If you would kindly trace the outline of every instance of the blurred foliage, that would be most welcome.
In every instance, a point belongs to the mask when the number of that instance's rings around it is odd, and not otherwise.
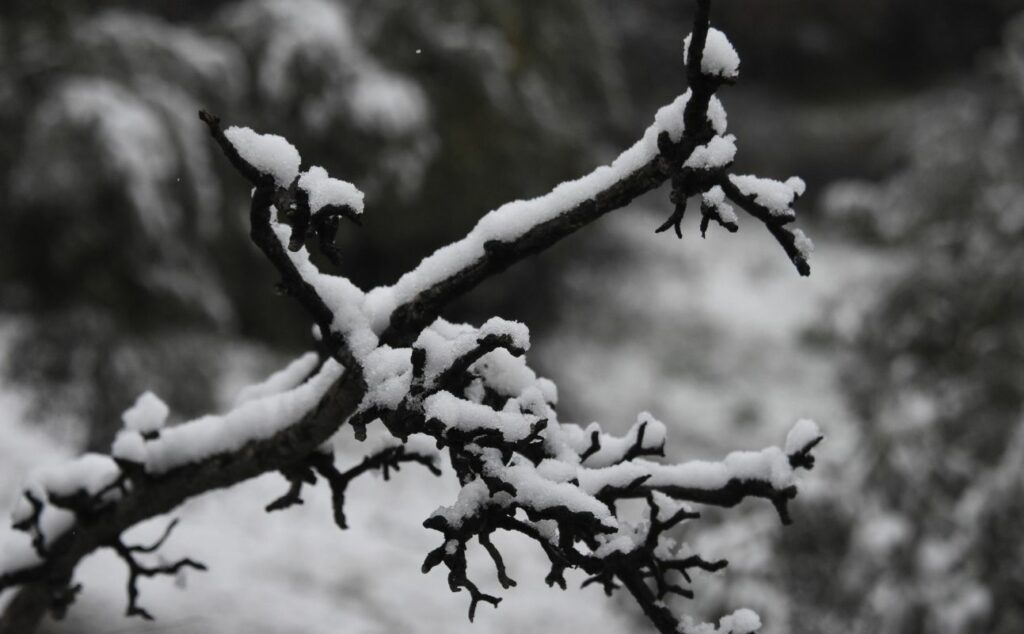
[[[729,36],[740,53],[745,84],[753,77],[773,90],[806,99],[846,99],[862,95],[866,91],[888,91],[918,88],[972,71],[978,54],[998,40],[1000,30],[1010,16],[1024,8],[1022,0],[862,0],[858,2],[821,2],[817,0],[745,0],[741,2],[718,2],[713,5],[712,18]],[[630,67],[659,68],[678,56],[679,24],[684,24],[692,9],[692,3],[673,0],[651,0],[640,11],[625,3],[616,3],[612,9],[617,23],[621,25],[625,47],[636,54],[630,56]],[[646,79],[630,73],[626,76],[642,83]]]
[[[153,383],[167,384],[166,395],[184,416],[210,407],[209,376],[219,373],[220,348],[240,337],[292,348],[305,342],[304,318],[288,302],[267,293],[274,280],[246,241],[244,185],[230,175],[193,117],[204,106],[233,122],[285,135],[299,147],[308,164],[319,164],[361,186],[371,204],[364,229],[343,231],[344,271],[363,286],[387,283],[435,248],[467,230],[484,211],[510,199],[538,194],[585,169],[604,148],[630,140],[655,106],[683,86],[678,46],[693,7],[686,3],[657,2],[648,7],[578,0],[557,3],[367,0],[238,0],[234,2],[34,2],[15,0],[0,8],[0,128],[6,141],[0,149],[1,300],[6,312],[20,315],[23,346],[10,362],[12,375],[61,389],[40,389],[50,410],[75,412],[107,431],[94,436],[101,445],[132,395]],[[930,77],[942,60],[965,61],[1007,12],[1008,2],[948,3],[917,13],[916,2],[823,5],[803,2],[783,5],[752,0],[748,3],[720,3],[715,11],[744,54],[746,74],[788,91],[838,90],[829,80],[865,68],[884,80],[912,67],[916,77]],[[536,285],[569,250],[526,263],[454,307],[455,317],[474,319],[496,313],[542,326],[557,304],[553,285]],[[957,23],[958,37],[946,38],[950,19]],[[127,348],[134,363],[113,362]],[[201,345],[167,345],[194,337]],[[536,301],[518,301],[527,287]]]
[[[21,315],[20,342],[8,364],[10,373],[40,391],[43,413],[74,412],[94,426],[93,446],[105,444],[122,410],[141,389],[158,386],[183,416],[211,407],[210,379],[222,371],[223,350],[237,336],[295,348],[308,338],[305,317],[270,291],[275,280],[247,242],[245,185],[227,171],[195,116],[203,106],[232,122],[284,135],[299,147],[307,164],[320,164],[360,186],[371,201],[366,226],[343,235],[344,271],[362,285],[386,284],[432,250],[468,229],[481,213],[505,200],[542,191],[584,168],[604,130],[614,125],[616,68],[598,6],[580,1],[540,7],[500,2],[362,2],[243,0],[231,3],[57,3],[9,3],[0,12],[0,130],[6,141],[0,149],[0,236],[0,299],[7,313]],[[466,309],[478,313],[523,310],[512,294],[481,299],[488,306]]]
[[[880,182],[838,182],[825,198],[832,218],[880,249],[893,252],[904,263],[867,309],[863,322],[850,333],[838,333],[848,352],[843,384],[863,425],[858,456],[835,477],[845,481],[840,504],[828,499],[807,514],[828,514],[842,519],[798,539],[784,536],[780,558],[794,567],[788,577],[795,593],[818,587],[795,631],[813,632],[829,620],[844,623],[842,631],[892,633],[1010,634],[1024,630],[1024,540],[1020,531],[1024,475],[1024,14],[1007,25],[1004,48],[971,79],[918,98],[897,129],[894,145],[902,150],[898,170]],[[818,569],[797,564],[809,548],[830,563]]]

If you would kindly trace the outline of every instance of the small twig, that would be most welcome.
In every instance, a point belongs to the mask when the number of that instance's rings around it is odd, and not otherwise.
[[[126,611],[126,616],[138,616],[146,620],[153,620],[153,616],[138,604],[139,596],[138,582],[141,577],[172,576],[187,568],[203,571],[208,570],[205,565],[189,558],[184,558],[170,564],[155,566],[146,566],[138,562],[136,555],[142,553],[151,553],[164,543],[177,523],[175,519],[168,526],[163,535],[156,543],[149,547],[125,545],[120,536],[116,538],[108,544],[123,561],[128,568],[128,578],[127,582],[128,604]]]
[[[503,559],[499,551],[490,540],[490,533],[483,532],[478,535],[478,540],[488,553],[492,559],[495,565],[498,579],[503,588],[507,589],[516,586],[516,582],[508,576]]]

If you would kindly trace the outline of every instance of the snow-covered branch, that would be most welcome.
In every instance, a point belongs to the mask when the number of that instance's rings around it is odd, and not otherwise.
[[[60,613],[74,598],[73,574],[80,559],[99,548],[111,548],[128,566],[129,615],[150,616],[138,603],[137,579],[204,566],[189,559],[154,567],[137,560],[160,547],[126,546],[122,533],[143,520],[165,514],[189,498],[272,471],[281,472],[289,486],[266,510],[275,512],[302,502],[303,487],[325,479],[332,491],[336,524],[345,529],[345,491],[352,478],[376,469],[385,473],[414,461],[438,475],[454,474],[461,486],[457,498],[438,508],[423,524],[443,535],[440,545],[425,556],[424,571],[445,564],[451,590],[469,592],[471,619],[479,603],[499,604],[467,576],[466,552],[473,540],[492,557],[501,586],[515,586],[490,535],[501,529],[533,538],[552,563],[547,582],[565,587],[564,570],[580,569],[609,593],[625,586],[660,632],[753,632],[760,624],[755,615],[743,610],[723,619],[716,631],[678,616],[664,601],[670,595],[693,598],[690,571],[719,571],[727,562],[706,560],[668,534],[699,515],[690,504],[732,507],[750,496],[768,499],[788,524],[788,503],[796,494],[795,471],[813,467],[812,449],[823,438],[813,422],[799,421],[782,446],[729,454],[721,460],[666,464],[650,459],[664,454],[666,426],[646,413],[622,437],[558,420],[556,387],[528,367],[529,333],[524,325],[495,318],[478,327],[447,322],[439,317],[446,304],[486,279],[670,180],[675,210],[659,231],[673,227],[679,235],[688,200],[700,200],[702,234],[712,221],[733,232],[739,227],[727,197],[769,228],[804,275],[811,241],[784,226],[795,218],[791,206],[804,190],[798,178],[785,183],[726,174],[737,154],[724,109],[714,92],[738,76],[739,60],[724,34],[709,27],[709,0],[699,0],[693,32],[685,43],[689,90],[661,110],[639,141],[609,164],[532,200],[511,202],[485,215],[466,237],[435,252],[392,285],[364,291],[344,277],[322,273],[311,260],[310,247],[339,262],[334,239],[342,218],[357,221],[363,210],[363,194],[315,165],[302,171],[300,153],[286,139],[238,127],[222,128],[218,117],[202,111],[200,117],[232,165],[252,185],[251,238],[281,275],[281,287],[301,304],[315,322],[328,358],[306,355],[260,385],[248,389],[233,410],[166,428],[168,409],[155,395],[146,394],[127,413],[110,455],[89,454],[57,469],[33,476],[12,518],[24,541],[9,543],[0,567],[0,589],[23,586],[0,619],[0,633],[32,631],[45,607]],[[348,470],[337,467],[327,444],[346,421],[362,441],[369,425],[382,427],[390,439]],[[629,500],[644,500],[648,519],[633,522],[622,510]]]

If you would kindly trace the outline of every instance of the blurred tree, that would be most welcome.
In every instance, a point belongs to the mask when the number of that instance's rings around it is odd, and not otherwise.
[[[1022,0],[950,0],[938,3],[927,0],[864,0],[860,2],[820,2],[813,0],[793,0],[782,3],[772,0],[750,0],[739,3],[727,3],[716,9],[722,24],[735,34],[734,43],[744,55],[745,70],[760,83],[780,93],[807,98],[831,99],[856,97],[866,91],[906,91],[971,71],[977,53],[993,45],[1007,19],[1024,8]],[[613,3],[610,9],[624,32],[625,47],[639,55],[626,61],[641,67],[663,62],[674,49],[673,24],[688,12],[687,4],[666,0],[654,0],[639,12],[626,3]],[[651,81],[650,75],[628,73],[632,82]],[[630,46],[629,42],[643,41],[644,46]]]
[[[263,299],[269,270],[260,266],[244,238],[244,213],[222,206],[238,188],[212,160],[195,112],[203,105],[258,126],[268,121],[304,147],[309,158],[361,185],[390,227],[369,227],[346,247],[346,268],[360,284],[385,283],[512,192],[540,191],[580,169],[614,118],[616,72],[609,38],[597,27],[596,8],[581,1],[543,9],[526,4],[447,2],[419,4],[369,2],[241,0],[233,3],[110,3],[100,10],[88,3],[13,3],[0,10],[0,77],[0,130],[8,140],[0,150],[0,219],[1,301],[8,316],[17,315],[19,338],[8,371],[46,396],[40,403],[47,415],[76,412],[91,425],[90,446],[106,445],[119,413],[142,388],[159,388],[185,416],[211,407],[213,377],[224,372],[222,348],[240,335],[293,347],[304,335],[278,327],[296,314],[285,302]],[[580,115],[564,125],[567,111]],[[496,302],[496,293],[476,301]]]
[[[849,182],[835,185],[826,199],[830,213],[879,248],[897,253],[904,265],[866,312],[864,322],[851,333],[837,333],[847,343],[848,359],[844,384],[863,425],[857,458],[843,468],[844,493],[821,501],[817,514],[831,521],[784,537],[778,559],[803,614],[794,620],[794,632],[814,632],[841,622],[841,631],[890,633],[1009,634],[1024,630],[1024,541],[1018,528],[1024,513],[1024,220],[1024,19],[1021,15],[1007,26],[1003,51],[971,82],[920,98],[903,122],[899,143],[904,149],[903,167],[881,183]],[[806,566],[808,549],[831,563]]]

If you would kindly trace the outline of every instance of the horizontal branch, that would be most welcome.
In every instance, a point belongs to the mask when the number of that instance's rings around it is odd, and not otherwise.
[[[415,297],[403,303],[392,312],[388,326],[381,336],[382,341],[391,345],[409,345],[419,331],[436,319],[447,304],[469,291],[486,279],[502,272],[521,260],[545,250],[566,237],[608,213],[624,207],[640,196],[659,187],[669,178],[668,164],[657,154],[638,169],[587,199],[569,208],[556,211],[551,219],[533,226],[525,233],[511,241],[493,241],[485,243],[482,255],[455,272],[431,283],[417,293]]]
[[[797,496],[796,486],[790,486],[779,489],[774,487],[768,481],[753,479],[748,480],[732,479],[723,486],[709,489],[694,487],[667,485],[640,485],[623,497],[642,497],[654,491],[663,493],[676,500],[724,508],[731,508],[752,497],[766,499],[772,503],[779,515],[782,522],[787,525],[791,524],[792,520],[788,512],[788,502]]]
[[[331,437],[347,417],[355,411],[363,396],[363,386],[346,373],[332,385],[316,407],[296,423],[266,439],[250,442],[237,450],[215,455],[171,470],[158,476],[136,474],[131,479],[132,487],[120,500],[97,513],[86,521],[80,518],[74,530],[68,530],[48,547],[51,554],[40,566],[0,574],[0,588],[31,583],[14,598],[0,619],[0,634],[20,634],[33,631],[50,604],[50,589],[67,586],[77,565],[86,555],[115,541],[121,533],[144,520],[168,513],[190,498],[211,491],[232,486],[264,473],[275,471],[302,460]]]

